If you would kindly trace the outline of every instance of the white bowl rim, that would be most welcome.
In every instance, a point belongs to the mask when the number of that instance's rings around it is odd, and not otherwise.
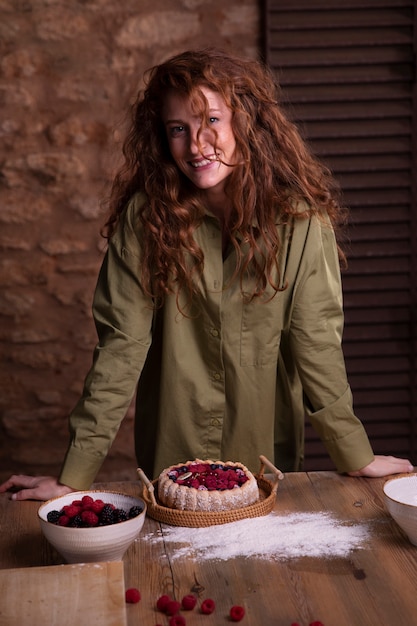
[[[413,480],[417,482],[417,473],[408,474],[400,476],[396,476],[389,479],[384,483],[383,488],[384,496],[389,500],[396,504],[409,508],[414,511],[417,507],[417,502],[414,506],[414,504],[407,503],[394,497],[386,492],[386,487],[394,482],[399,481],[406,481]]]
[[[98,489],[93,490],[87,490],[71,492],[70,493],[54,497],[43,502],[39,507],[37,513],[38,517],[41,521],[49,524],[50,522],[41,515],[41,510],[46,506],[54,502],[72,495],[75,500],[81,495],[88,495],[100,493],[101,494],[106,494],[132,498],[133,500],[140,501],[143,507],[142,512],[137,516],[119,523],[130,522],[135,520],[139,517],[146,513],[147,509],[146,502],[141,497],[117,491],[113,491]],[[74,530],[81,531],[92,531],[98,528],[96,525],[95,527],[85,527]],[[73,527],[61,526],[62,530],[69,530],[74,531]],[[100,526],[102,531],[106,526]]]

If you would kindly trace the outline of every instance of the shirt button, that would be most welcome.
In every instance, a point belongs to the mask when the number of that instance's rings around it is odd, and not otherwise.
[[[221,374],[217,372],[214,375],[214,379],[216,380],[220,380],[221,378]]]
[[[215,418],[213,419],[212,419],[210,423],[212,426],[219,427],[221,424],[219,419]]]
[[[213,328],[210,331],[211,335],[214,337],[218,337],[219,333],[219,331],[217,329]]]

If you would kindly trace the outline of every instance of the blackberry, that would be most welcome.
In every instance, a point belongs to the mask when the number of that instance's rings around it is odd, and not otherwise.
[[[113,506],[106,504],[103,508],[99,516],[99,525],[110,525],[114,523],[114,518],[113,514],[114,510]]]
[[[121,509],[114,509],[113,514],[114,523],[117,523],[125,521],[129,518],[125,510]]]
[[[47,517],[47,521],[52,523],[56,524],[61,515],[60,511],[56,510],[51,510],[53,511],[48,512]]]
[[[142,507],[138,506],[132,506],[129,511],[129,515],[128,513],[129,518],[133,518],[139,516],[142,512],[143,511]]]
[[[85,526],[81,517],[81,515],[77,515],[72,518],[70,523],[69,526],[71,527],[80,528]]]

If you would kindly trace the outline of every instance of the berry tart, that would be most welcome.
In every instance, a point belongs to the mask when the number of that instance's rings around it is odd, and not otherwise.
[[[245,466],[240,463],[196,459],[182,464],[170,466],[161,473],[158,479],[158,496],[161,503],[168,508],[189,511],[215,512],[222,511],[228,511],[250,506],[259,500],[259,490],[256,478]]]

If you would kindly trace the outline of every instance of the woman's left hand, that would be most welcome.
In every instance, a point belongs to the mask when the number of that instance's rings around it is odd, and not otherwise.
[[[409,473],[414,471],[414,467],[409,460],[390,456],[376,455],[371,463],[359,470],[347,472],[349,476],[360,477],[384,477],[392,474],[405,473]]]

